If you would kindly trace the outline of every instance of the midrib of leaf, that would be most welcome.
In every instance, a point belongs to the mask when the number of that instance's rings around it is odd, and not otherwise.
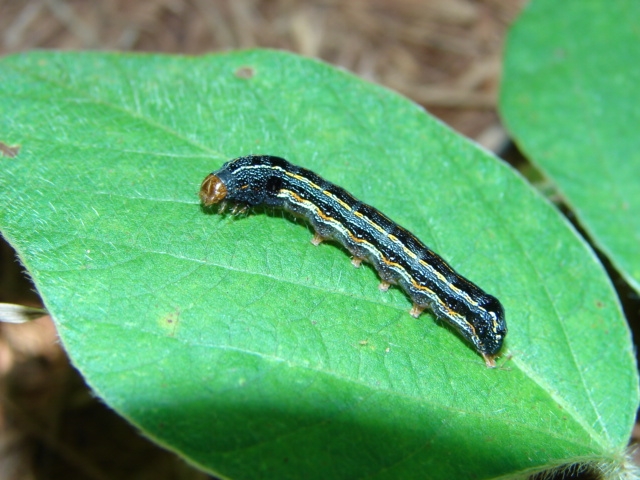
[[[402,312],[406,312],[410,310],[391,303],[382,303],[373,299],[338,289],[330,289],[324,286],[309,284],[297,281],[301,276],[289,277],[281,277],[264,272],[240,268],[221,263],[217,263],[210,260],[202,260],[188,256],[178,255],[174,253],[145,247],[136,249],[138,253],[124,261],[114,263],[101,267],[92,266],[89,270],[95,271],[106,270],[115,266],[120,266],[140,258],[147,254],[164,255],[180,260],[197,264],[189,273],[193,273],[197,268],[206,267],[212,267],[256,277],[274,280],[287,285],[344,296],[350,299],[357,299],[362,302],[381,306]],[[77,239],[103,243],[133,251],[134,247],[126,244],[112,241],[106,241],[98,237],[77,235],[63,243],[57,244],[47,251],[53,251],[59,248],[72,243]],[[74,272],[78,270],[75,266],[67,269],[54,269],[40,268],[40,272],[55,273]],[[66,234],[65,230],[49,230],[60,235]]]

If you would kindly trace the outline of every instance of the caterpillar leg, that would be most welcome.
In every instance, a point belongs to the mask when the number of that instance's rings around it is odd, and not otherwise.
[[[480,355],[482,355],[485,361],[487,368],[495,368],[496,366],[496,364],[494,356],[483,353]]]
[[[239,205],[234,205],[231,210],[231,214],[235,216],[235,215],[239,215],[244,213],[248,210],[248,206],[244,205],[241,205],[237,204]]]
[[[355,256],[351,258],[351,263],[355,268],[359,268],[363,260],[362,258],[356,257]]]
[[[423,311],[424,311],[425,307],[422,307],[416,304],[413,304],[412,308],[410,311],[410,315],[414,317],[414,318],[418,318]]]
[[[316,232],[311,240],[311,243],[315,246],[317,246],[325,240],[326,239],[317,233]]]
[[[384,292],[388,291],[389,288],[391,284],[390,283],[383,280],[383,281],[380,282],[378,286],[379,290]]]

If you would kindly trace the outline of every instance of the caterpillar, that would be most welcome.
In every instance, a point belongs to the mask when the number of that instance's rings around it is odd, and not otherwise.
[[[416,318],[428,307],[439,318],[449,323],[467,340],[484,359],[487,367],[495,367],[495,358],[503,343],[507,330],[503,307],[497,298],[488,294],[454,270],[448,263],[425,245],[415,236],[373,207],[358,200],[342,188],[325,180],[310,170],[294,165],[282,158],[268,155],[249,155],[231,160],[205,178],[198,193],[205,208],[220,203],[220,212],[224,212],[228,201],[234,205],[234,214],[255,206],[278,207],[305,218],[316,231],[311,243],[317,245],[326,240],[336,240],[353,255],[352,262],[357,268],[363,260],[372,263],[381,278],[380,289],[385,291],[392,285],[398,285],[414,303],[409,313]]]

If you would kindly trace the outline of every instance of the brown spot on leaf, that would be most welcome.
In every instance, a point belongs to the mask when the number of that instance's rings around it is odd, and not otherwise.
[[[180,319],[180,315],[181,313],[179,308],[177,308],[173,311],[168,313],[161,318],[161,324],[163,328],[171,337],[175,336],[178,326]]]
[[[248,79],[252,78],[255,74],[255,70],[251,67],[247,66],[245,66],[238,68],[235,72],[235,76],[242,79]]]
[[[0,142],[0,154],[1,154],[6,157],[12,158],[16,157],[19,152],[20,148],[20,146],[10,146],[2,142]]]

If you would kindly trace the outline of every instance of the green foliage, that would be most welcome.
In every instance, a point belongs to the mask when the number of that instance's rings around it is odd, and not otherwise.
[[[597,259],[561,216],[511,169],[395,94],[320,63],[283,53],[255,51],[194,58],[86,53],[34,53],[5,58],[0,63],[0,142],[20,149],[16,157],[0,156],[0,227],[31,274],[72,359],[99,396],[148,435],[210,471],[229,478],[469,478],[496,478],[582,459],[615,462],[627,443],[637,403],[637,380],[629,333],[611,285]],[[274,153],[318,172],[413,231],[463,273],[504,302],[510,331],[498,369],[489,370],[469,345],[426,313],[418,321],[409,316],[410,301],[397,289],[380,293],[373,269],[350,267],[346,253],[333,245],[311,246],[309,229],[287,216],[266,212],[238,219],[204,212],[196,193],[204,176],[230,158],[250,153]]]
[[[507,126],[524,152],[555,183],[590,236],[632,286],[640,292],[640,107],[640,30],[637,23],[640,18],[640,3],[636,0],[616,0],[608,3],[595,0],[563,2],[561,8],[556,0],[537,0],[532,2],[510,32],[505,63],[501,108]]]

